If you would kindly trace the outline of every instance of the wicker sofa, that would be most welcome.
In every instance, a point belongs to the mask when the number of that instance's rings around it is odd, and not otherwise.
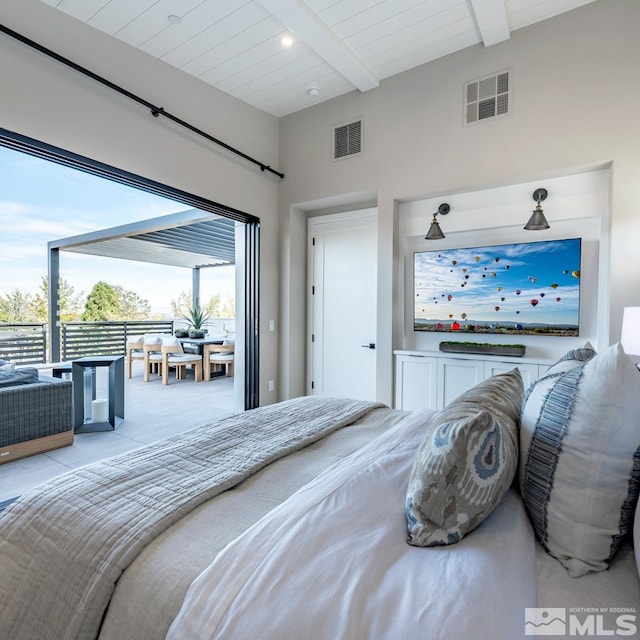
[[[72,381],[39,375],[35,368],[25,368],[13,372],[0,370],[0,463],[4,463],[20,458],[72,444],[74,437],[72,417]]]

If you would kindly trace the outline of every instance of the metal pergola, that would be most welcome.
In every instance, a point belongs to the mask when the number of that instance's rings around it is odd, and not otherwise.
[[[48,242],[49,316],[54,326],[60,327],[59,298],[59,256],[62,251],[188,268],[192,269],[192,294],[194,306],[200,306],[200,269],[235,264],[236,228],[237,222],[229,218],[216,216],[209,212],[196,209],[190,209],[185,211]],[[51,361],[60,360],[60,332],[51,330],[50,339]]]

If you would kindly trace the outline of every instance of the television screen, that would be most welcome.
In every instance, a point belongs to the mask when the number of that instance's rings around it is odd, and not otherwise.
[[[521,243],[458,249],[423,251],[414,253],[414,331],[557,336],[579,336],[579,314],[581,238]]]

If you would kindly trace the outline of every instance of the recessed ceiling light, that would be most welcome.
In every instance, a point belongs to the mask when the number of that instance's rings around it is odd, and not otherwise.
[[[172,14],[167,17],[168,22],[172,24],[178,24],[181,22],[181,18],[177,15]]]
[[[292,46],[293,42],[293,38],[289,35],[286,35],[282,36],[281,41],[282,46],[287,47],[288,47]]]
[[[312,86],[307,89],[307,91],[308,95],[312,97],[316,97],[318,96],[320,92],[318,87]]]

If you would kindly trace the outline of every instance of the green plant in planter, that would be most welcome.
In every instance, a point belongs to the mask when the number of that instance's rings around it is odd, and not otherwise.
[[[192,307],[188,309],[187,313],[180,316],[188,322],[190,327],[189,333],[189,337],[194,338],[203,338],[206,332],[204,326],[210,317],[210,314],[208,313],[200,307]]]
[[[440,344],[449,345],[471,346],[474,347],[485,347],[489,348],[494,347],[510,348],[517,349],[525,349],[527,345],[519,344],[504,344],[482,343],[471,342],[455,341],[444,341]]]
[[[522,356],[525,354],[526,346],[521,344],[504,344],[482,343],[454,341],[442,341],[439,346],[440,351],[448,352],[471,353],[485,353],[493,355],[503,355]]]

